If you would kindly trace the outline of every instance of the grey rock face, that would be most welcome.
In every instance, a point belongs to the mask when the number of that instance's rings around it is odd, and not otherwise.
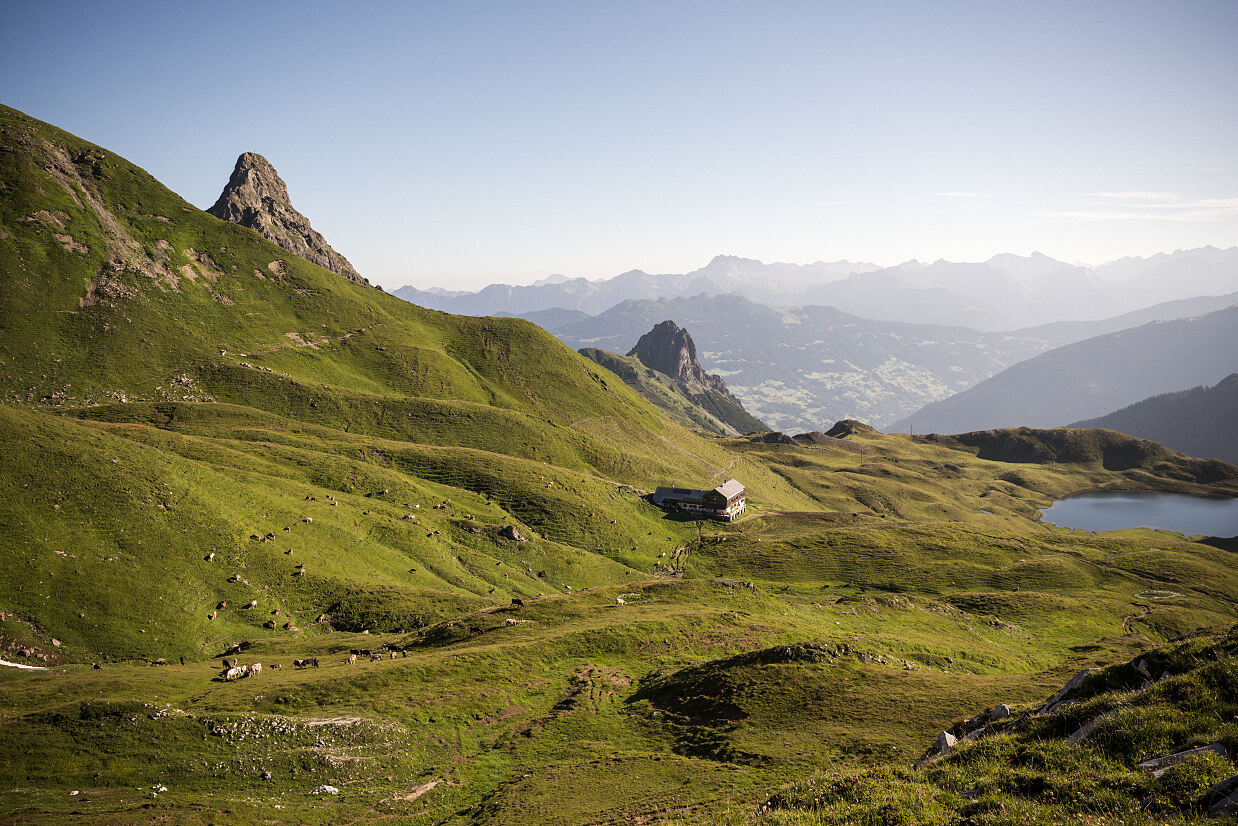
[[[291,205],[286,185],[269,161],[259,154],[247,152],[239,157],[229,181],[215,204],[207,211],[218,218],[250,228],[291,253],[355,282],[369,286],[369,282],[357,272],[346,258],[334,250],[320,233],[313,229],[308,219]]]
[[[627,355],[637,357],[646,366],[670,376],[675,382],[686,389],[713,389],[730,397],[729,391],[722,377],[706,373],[698,362],[695,345],[689,333],[670,319],[658,324],[640,338],[635,346]]]
[[[697,359],[696,347],[689,333],[670,319],[657,324],[641,337],[627,355],[638,359],[644,366],[667,376],[693,402],[741,434],[765,431],[770,428],[746,411],[720,376],[706,373]]]

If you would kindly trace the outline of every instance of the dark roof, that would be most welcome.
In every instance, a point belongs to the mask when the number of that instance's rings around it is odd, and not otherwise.
[[[739,494],[743,494],[745,490],[744,486],[736,480],[730,479],[721,485],[711,490],[693,489],[663,486],[658,486],[652,497],[654,504],[660,504],[667,499],[692,499],[703,500],[707,493],[715,492],[728,500]]]

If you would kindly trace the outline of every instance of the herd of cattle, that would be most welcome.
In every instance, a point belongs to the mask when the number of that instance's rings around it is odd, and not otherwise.
[[[260,674],[264,666],[260,662],[242,666],[239,662],[223,659],[223,669],[217,678],[223,681],[232,681]],[[371,661],[379,661],[385,659],[384,651],[372,651],[368,649],[352,649],[344,661],[347,665],[357,662],[359,656],[363,657],[368,656]],[[311,657],[303,659],[295,659],[291,662],[294,668],[299,669],[320,667],[319,657]],[[388,650],[389,658],[393,660],[400,656],[407,657],[407,651]],[[281,669],[279,662],[266,666],[271,669]]]

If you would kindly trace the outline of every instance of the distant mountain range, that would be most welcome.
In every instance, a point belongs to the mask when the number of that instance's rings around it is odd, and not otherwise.
[[[989,332],[1067,321],[1097,320],[1167,301],[1238,291],[1238,248],[1220,249],[1206,247],[1140,258],[1126,258],[1095,267],[1075,266],[1035,252],[1029,257],[1001,254],[979,263],[937,261],[926,265],[914,260],[884,269],[868,263],[843,261],[803,265],[771,263],[731,256],[718,256],[703,268],[684,274],[651,274],[636,270],[599,281],[556,276],[528,286],[494,284],[476,292],[421,290],[406,285],[394,293],[421,306],[467,315],[522,315],[543,310],[577,311],[595,315],[623,301],[710,295],[735,294],[772,307],[825,305],[869,319],[962,326]]]
[[[1154,395],[1176,391],[1186,387],[1215,384],[1238,368],[1238,305],[1198,317],[1151,323],[1063,346],[1017,364],[957,395],[930,404],[891,425],[897,431],[953,433],[1011,426],[1051,427],[1100,416]]]
[[[691,295],[737,293],[758,301],[780,303],[804,303],[796,300],[819,284],[878,269],[877,265],[844,261],[803,265],[763,262],[731,256],[716,256],[706,267],[684,274],[650,274],[636,269],[604,280],[592,281],[582,278],[551,277],[529,286],[493,284],[477,292],[422,290],[407,286],[394,290],[395,295],[422,306],[465,315],[519,315],[544,310],[575,310],[594,315],[626,300],[682,297]]]
[[[1130,435],[1153,440],[1193,456],[1219,459],[1238,465],[1238,373],[1232,373],[1213,387],[1202,386],[1187,390],[1154,396],[1107,415],[1074,423],[1070,427],[1109,428]]]
[[[752,414],[776,428],[792,432],[820,429],[839,419],[853,417],[885,427],[930,402],[945,399],[1017,363],[1064,344],[1155,320],[1168,320],[1238,304],[1238,294],[1170,302],[1102,321],[1061,323],[1003,333],[984,333],[964,328],[867,320],[827,307],[771,308],[734,295],[624,302],[595,317],[569,311],[542,311],[522,316],[542,324],[573,348],[592,347],[623,353],[657,320],[670,318],[693,330],[703,368],[724,376],[732,392]]]
[[[1055,322],[1091,320],[1128,312],[1159,303],[1202,295],[1228,294],[1238,289],[1238,248],[1222,249],[1206,247],[1147,258],[1128,258],[1093,268],[1070,265],[1037,253],[1029,257],[999,255],[979,264],[939,261],[926,265],[914,261],[878,271],[856,274],[817,288],[802,303],[827,304],[868,318],[961,325],[990,332]]]
[[[572,348],[594,348],[626,353],[642,333],[665,318],[691,330],[703,368],[724,378],[729,388],[751,414],[776,429],[791,432],[823,430],[838,419],[857,418],[882,426],[933,400],[945,398],[1017,362],[1050,348],[1052,344],[1033,335],[987,334],[963,328],[867,320],[829,307],[772,308],[735,295],[626,301],[599,315],[549,329]]]

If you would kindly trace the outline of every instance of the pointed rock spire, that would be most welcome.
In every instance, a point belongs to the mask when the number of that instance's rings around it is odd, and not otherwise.
[[[216,217],[254,230],[264,237],[294,254],[357,283],[369,285],[368,281],[357,272],[346,258],[334,250],[320,233],[313,229],[308,219],[291,205],[286,185],[269,161],[258,153],[246,152],[239,156],[229,181],[215,204],[207,211]]]
[[[658,324],[640,338],[635,346],[627,355],[636,357],[646,366],[669,376],[683,387],[709,388],[717,390],[729,396],[725,383],[720,377],[705,373],[698,361],[694,342],[686,329],[680,327],[670,319]]]
[[[679,327],[674,321],[668,320],[660,323],[639,339],[636,345],[627,355],[634,356],[646,367],[669,377],[688,399],[740,434],[767,431],[768,427],[745,410],[741,402],[732,394],[721,376],[706,373],[698,362],[695,345],[688,331]]]

